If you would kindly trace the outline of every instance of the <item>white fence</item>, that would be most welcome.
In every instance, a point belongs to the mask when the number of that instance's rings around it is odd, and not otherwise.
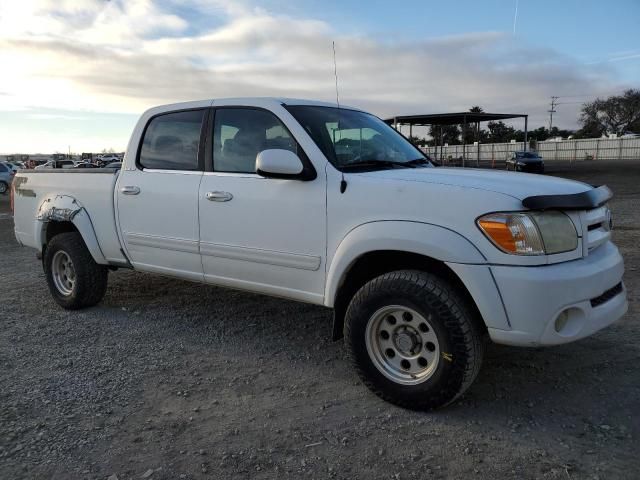
[[[640,137],[634,138],[605,138],[553,141],[537,142],[534,150],[540,154],[545,161],[562,161],[603,160],[640,160]],[[426,153],[434,159],[445,164],[450,163],[460,164],[464,160],[465,164],[503,164],[510,152],[524,150],[524,142],[516,142],[513,143],[473,144],[430,147],[425,148]]]

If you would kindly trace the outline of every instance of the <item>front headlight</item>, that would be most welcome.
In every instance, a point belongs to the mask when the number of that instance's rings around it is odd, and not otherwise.
[[[480,217],[477,221],[478,226],[491,242],[506,253],[520,255],[537,255],[561,253],[574,250],[577,246],[577,233],[574,225],[570,218],[562,212],[552,211],[540,212],[494,213]]]

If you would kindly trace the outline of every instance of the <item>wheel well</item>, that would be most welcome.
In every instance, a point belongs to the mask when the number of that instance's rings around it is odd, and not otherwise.
[[[384,250],[369,252],[357,258],[343,277],[335,298],[334,305],[333,339],[337,340],[343,337],[344,319],[350,300],[363,285],[374,278],[392,271],[410,269],[432,273],[446,280],[458,289],[470,306],[474,309],[475,318],[482,319],[474,301],[463,282],[444,262],[422,255],[409,252]],[[485,322],[480,321],[482,330],[486,330]]]
[[[43,247],[43,253],[51,239],[57,235],[63,233],[74,232],[78,232],[76,226],[71,222],[66,221],[62,222],[56,221],[52,221],[47,223],[45,234],[45,243]]]

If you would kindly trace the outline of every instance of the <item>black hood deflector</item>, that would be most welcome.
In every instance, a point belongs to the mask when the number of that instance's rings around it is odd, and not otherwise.
[[[546,195],[532,196],[525,198],[522,202],[523,206],[529,209],[536,210],[583,210],[596,208],[602,206],[613,197],[613,192],[605,185],[583,192],[574,194],[556,195]]]

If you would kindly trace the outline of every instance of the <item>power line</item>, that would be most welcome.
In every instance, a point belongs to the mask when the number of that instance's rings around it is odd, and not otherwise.
[[[619,93],[618,91],[610,91],[606,92],[593,93],[585,94],[580,94],[564,95],[558,96],[561,98],[570,98],[591,97],[596,97],[606,95],[613,95]]]
[[[574,98],[595,97],[600,96],[595,94],[577,94],[573,95],[551,96],[550,108],[547,112],[550,114],[549,125],[549,131],[551,131],[553,124],[553,114],[557,112],[556,108],[558,105],[581,104],[585,101],[579,101],[559,102],[558,99],[563,98]]]

